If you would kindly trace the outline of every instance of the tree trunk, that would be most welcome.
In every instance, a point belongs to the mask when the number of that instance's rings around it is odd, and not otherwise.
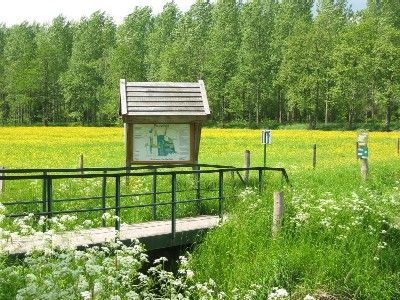
[[[351,109],[350,109],[348,113],[348,125],[349,129],[352,129],[353,123],[353,113]]]
[[[325,102],[325,118],[324,122],[326,126],[328,123],[328,97]]]
[[[277,92],[279,107],[279,123],[282,124],[282,113],[283,115],[282,108],[281,93],[281,92],[279,88],[278,88]]]
[[[386,111],[385,125],[385,129],[386,131],[390,131],[391,120],[392,116],[392,103],[391,99],[390,99],[387,104]]]
[[[258,126],[259,122],[259,89],[257,86],[256,99],[256,123]]]
[[[224,96],[222,96],[221,107],[221,121],[222,125],[221,123],[222,128],[224,128],[224,121],[225,117],[224,119],[225,105],[225,101]]]

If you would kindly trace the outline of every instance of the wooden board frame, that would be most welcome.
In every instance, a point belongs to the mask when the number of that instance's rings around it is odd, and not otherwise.
[[[125,130],[126,156],[126,166],[137,165],[141,165],[164,164],[178,164],[197,163],[198,161],[199,146],[201,130],[201,124],[196,122],[183,122],[185,123],[175,122],[162,123],[154,122],[140,122],[136,123],[126,123]],[[152,161],[138,161],[133,159],[134,147],[133,138],[134,134],[134,130],[133,126],[137,124],[155,124],[159,125],[176,124],[188,124],[190,127],[190,140],[189,144],[190,150],[190,159],[183,161],[162,160]]]

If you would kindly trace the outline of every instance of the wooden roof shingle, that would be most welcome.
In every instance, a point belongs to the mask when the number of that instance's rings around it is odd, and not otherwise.
[[[178,118],[183,121],[190,120],[204,120],[210,113],[204,82],[200,80],[197,82],[126,82],[125,79],[120,79],[120,111],[124,121],[142,121],[146,120],[150,121],[158,119],[163,120],[171,120]]]

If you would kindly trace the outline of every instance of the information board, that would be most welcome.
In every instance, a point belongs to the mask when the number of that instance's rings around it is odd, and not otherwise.
[[[191,128],[190,124],[133,124],[133,162],[152,162],[156,161],[163,162],[186,162],[191,160]]]

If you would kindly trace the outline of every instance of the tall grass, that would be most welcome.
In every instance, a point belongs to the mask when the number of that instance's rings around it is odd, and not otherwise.
[[[221,227],[207,235],[206,239],[197,249],[193,257],[193,269],[197,272],[199,280],[212,277],[223,290],[244,289],[254,283],[262,285],[267,293],[274,286],[283,287],[289,291],[293,299],[303,299],[308,293],[319,299],[400,299],[400,258],[398,254],[400,250],[400,186],[398,165],[387,165],[376,171],[368,183],[362,183],[345,168],[334,172],[318,171],[293,178],[294,189],[285,188],[285,211],[284,222],[278,238],[273,239],[271,235],[272,211],[272,193],[247,193],[234,209],[229,221]]]

